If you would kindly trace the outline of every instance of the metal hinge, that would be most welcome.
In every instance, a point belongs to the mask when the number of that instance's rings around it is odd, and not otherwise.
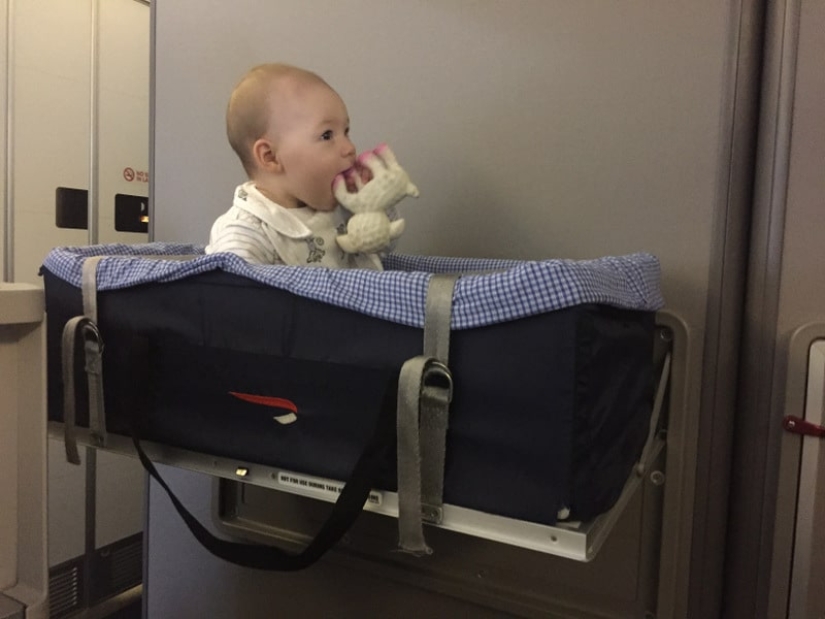
[[[786,431],[805,436],[825,437],[825,427],[807,421],[801,418],[793,416],[786,416],[783,420],[783,426]]]

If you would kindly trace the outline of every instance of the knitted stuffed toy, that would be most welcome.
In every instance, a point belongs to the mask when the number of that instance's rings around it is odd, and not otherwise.
[[[338,174],[333,183],[334,195],[340,204],[353,213],[347,224],[347,233],[337,236],[337,241],[342,250],[348,253],[374,253],[387,248],[391,242],[402,234],[405,224],[403,218],[391,222],[385,211],[407,196],[418,197],[419,191],[399,164],[389,146],[382,144],[372,151],[365,152],[358,157],[358,163],[345,174]]]

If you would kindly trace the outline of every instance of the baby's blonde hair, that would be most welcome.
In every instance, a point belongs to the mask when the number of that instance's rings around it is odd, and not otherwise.
[[[279,63],[268,63],[253,67],[242,77],[231,94],[226,113],[227,136],[231,146],[238,156],[247,174],[251,177],[255,170],[255,163],[252,154],[252,147],[256,141],[268,132],[270,120],[274,86],[286,78],[328,84],[315,73],[291,65]]]

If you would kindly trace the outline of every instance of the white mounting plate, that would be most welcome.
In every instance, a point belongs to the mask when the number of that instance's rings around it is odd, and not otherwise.
[[[643,477],[634,471],[626,483],[622,493],[613,508],[590,522],[580,523],[558,523],[555,527],[499,516],[448,504],[444,505],[442,523],[435,526],[452,531],[549,554],[585,562],[593,559],[634,494],[642,485]],[[343,482],[320,478],[282,469],[197,453],[149,442],[141,442],[143,449],[152,461],[206,474],[334,503]],[[365,505],[364,510],[392,517],[398,517],[397,493],[375,490]],[[109,433],[105,450],[125,455],[137,457],[131,438]],[[649,465],[656,462],[665,445],[663,440],[657,438],[643,470],[650,471]],[[87,428],[77,428],[78,442],[95,447]],[[49,433],[54,438],[62,438],[63,423],[49,422]]]

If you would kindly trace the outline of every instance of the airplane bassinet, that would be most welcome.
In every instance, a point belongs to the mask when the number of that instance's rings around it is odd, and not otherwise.
[[[555,526],[559,520],[587,522],[615,504],[649,437],[655,385],[653,349],[655,311],[662,307],[658,261],[647,253],[587,260],[514,261],[389,255],[383,272],[251,265],[230,254],[204,255],[200,246],[152,243],[54,249],[43,265],[47,305],[49,420],[64,423],[70,460],[79,428],[88,428],[97,444],[129,434],[155,444],[236,463],[238,477],[256,466],[268,467],[277,488],[349,504],[351,514],[334,516],[330,531],[307,558],[277,569],[305,568],[344,532],[364,504],[375,509],[391,499],[400,519],[401,546],[415,553],[427,552],[420,521],[440,523],[450,507],[543,526]],[[258,567],[270,567],[269,559],[240,559],[232,551],[212,547],[217,554]]]

